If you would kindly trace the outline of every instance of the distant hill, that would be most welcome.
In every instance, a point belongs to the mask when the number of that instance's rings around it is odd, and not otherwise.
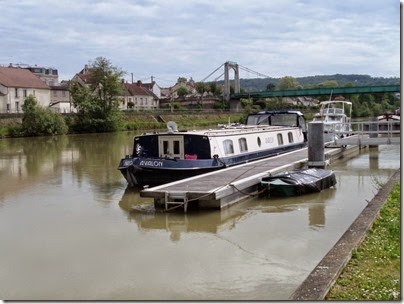
[[[389,85],[400,85],[400,77],[372,77],[368,75],[348,74],[349,75],[339,74],[333,75],[321,75],[301,77],[294,78],[304,87],[317,87],[321,83],[328,81],[337,81],[339,86],[345,86],[345,84],[350,83],[354,86],[366,86]],[[255,78],[253,79],[240,79],[240,84],[241,88],[248,92],[261,91],[265,91],[268,84],[273,84],[277,87],[281,78]]]

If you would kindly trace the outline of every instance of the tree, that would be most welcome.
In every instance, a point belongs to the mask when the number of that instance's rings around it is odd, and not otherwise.
[[[106,111],[110,110],[116,107],[119,103],[119,98],[118,96],[122,95],[123,89],[121,79],[125,73],[120,69],[112,65],[110,61],[102,57],[97,57],[94,62],[90,63],[90,68],[89,81],[90,87],[93,92],[97,92],[98,99],[103,105]]]
[[[318,84],[318,87],[329,88],[333,88],[338,87],[338,82],[335,80],[328,80],[323,82],[322,82]]]
[[[268,83],[266,87],[266,90],[269,91],[274,91],[276,87],[276,85],[272,83]]]
[[[24,113],[22,123],[23,131],[26,136],[55,135],[62,134],[67,134],[68,128],[64,119],[60,113],[53,112],[49,109],[44,108],[38,105],[36,98],[30,94],[25,100],[22,106]]]
[[[187,87],[183,85],[182,85],[178,88],[177,93],[180,98],[184,98],[189,92],[189,91]]]
[[[119,110],[119,98],[122,94],[123,90],[121,79],[124,74],[122,70],[112,65],[110,61],[102,57],[97,57],[94,62],[90,62],[89,67],[89,74],[87,86],[82,86],[78,83],[74,83],[70,91],[74,106],[78,109],[75,117],[73,127],[77,132],[106,132],[115,131],[119,129],[122,117],[122,113]]]
[[[206,91],[207,91],[205,84],[203,82],[200,82],[196,83],[195,87],[197,92],[201,94],[202,94]]]
[[[183,77],[178,77],[177,82],[178,83],[186,83],[187,82],[187,78]]]
[[[220,96],[222,93],[222,89],[218,86],[217,86],[216,82],[211,82],[208,84],[209,90],[214,96]]]
[[[298,81],[293,77],[289,76],[284,76],[286,77],[281,78],[279,84],[279,89],[282,90],[289,90],[298,89],[302,87]]]

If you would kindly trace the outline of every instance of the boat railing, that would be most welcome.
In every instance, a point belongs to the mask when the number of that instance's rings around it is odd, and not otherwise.
[[[383,137],[389,137],[387,138],[395,137],[401,133],[400,128],[400,121],[368,121],[364,122],[337,123],[329,125],[328,133],[332,133],[338,138],[354,135],[370,137],[377,137],[380,135]]]

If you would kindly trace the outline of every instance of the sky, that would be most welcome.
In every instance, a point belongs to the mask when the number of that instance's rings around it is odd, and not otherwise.
[[[14,0],[0,0],[1,13],[0,24],[0,65],[24,64],[58,68],[59,80],[68,80],[98,57],[106,58],[115,66],[126,72],[125,79],[150,83],[151,75],[162,88],[174,85],[178,77],[192,78],[196,81],[201,81],[227,61],[235,62],[241,66],[270,77],[327,75],[340,74],[364,74],[376,77],[400,77],[400,0],[193,0]],[[257,74],[240,70],[240,78],[257,78]],[[213,81],[225,71],[221,68],[205,81]]]

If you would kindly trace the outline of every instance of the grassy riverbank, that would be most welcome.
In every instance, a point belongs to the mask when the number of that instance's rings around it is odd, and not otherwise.
[[[171,121],[175,121],[177,124],[179,129],[186,128],[195,128],[216,125],[220,123],[224,124],[228,122],[238,122],[243,121],[244,117],[243,113],[222,113],[203,113],[197,114],[183,113],[181,114],[165,113],[158,115],[164,122],[158,122],[155,118],[157,115],[153,115],[153,113],[146,113],[143,115],[126,115],[125,118],[123,129],[128,130],[139,130],[162,129],[166,129],[166,122]]]
[[[140,113],[127,113],[123,117],[119,131],[138,130],[151,130],[166,129],[166,122],[171,121],[175,121],[177,124],[179,129],[192,128],[199,128],[221,124],[241,122],[245,122],[246,115],[242,113],[219,112],[207,113],[189,113],[185,112],[181,113],[173,113],[169,112],[163,113],[148,112],[147,111]],[[0,138],[5,137],[19,137],[24,136],[22,124],[22,117],[15,118],[0,119]],[[157,116],[163,121],[157,121]]]
[[[401,231],[400,204],[400,182],[394,186],[390,195],[380,212],[380,216],[374,223],[365,239],[358,248],[353,251],[351,259],[328,294],[325,300],[377,300],[381,301],[394,300],[400,300],[401,296],[400,281],[401,269],[400,263],[401,259],[400,252]]]

